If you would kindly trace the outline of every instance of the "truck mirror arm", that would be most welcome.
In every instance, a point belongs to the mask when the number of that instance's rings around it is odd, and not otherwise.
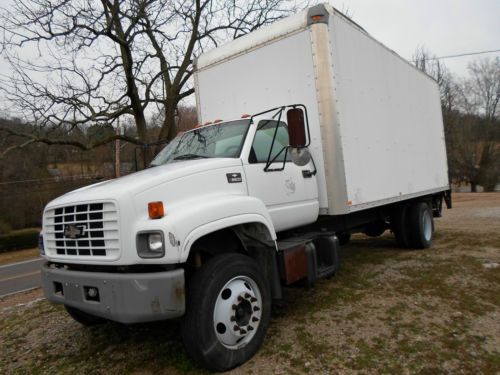
[[[307,142],[304,148],[307,148],[310,144],[310,134],[308,116],[307,109],[305,105],[301,104],[293,104],[274,108],[252,115],[250,119],[250,123],[253,123],[254,118],[271,112],[275,112],[272,117],[273,119],[277,117],[276,125],[274,131],[270,149],[268,155],[264,169],[265,172],[283,171],[285,169],[287,154],[288,156],[288,147],[285,147],[282,149],[271,159],[272,152],[275,142],[279,125],[282,115],[283,111],[288,108],[296,108],[298,107],[303,109],[305,115],[305,119],[307,135]],[[270,169],[270,167],[282,153],[284,149],[285,153],[282,166],[283,167]],[[313,160],[314,170],[311,175],[315,175],[317,171],[316,167]]]

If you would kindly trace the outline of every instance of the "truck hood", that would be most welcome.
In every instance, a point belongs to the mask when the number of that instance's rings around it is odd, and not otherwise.
[[[48,207],[70,204],[87,201],[106,200],[110,199],[117,200],[126,196],[130,198],[146,190],[165,183],[194,174],[222,168],[235,167],[241,167],[242,164],[240,159],[232,158],[216,158],[212,159],[207,159],[185,160],[154,167],[122,177],[87,186],[70,192],[50,202],[47,206]]]

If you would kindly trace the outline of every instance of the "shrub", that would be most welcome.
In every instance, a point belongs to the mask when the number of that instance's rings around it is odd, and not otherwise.
[[[0,219],[0,235],[2,235],[10,233],[12,229],[11,225],[5,221]]]
[[[39,229],[33,228],[28,228],[30,229],[16,230],[4,235],[0,235],[0,253],[12,250],[23,249],[38,247]]]

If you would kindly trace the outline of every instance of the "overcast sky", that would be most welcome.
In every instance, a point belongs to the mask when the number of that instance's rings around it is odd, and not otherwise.
[[[375,38],[407,59],[411,58],[417,46],[423,46],[437,56],[442,56],[487,50],[500,50],[500,0],[330,0],[330,4],[340,10],[347,10],[352,19],[363,27]],[[500,56],[498,52],[484,55],[441,60],[454,74],[465,75],[467,63],[481,56]]]

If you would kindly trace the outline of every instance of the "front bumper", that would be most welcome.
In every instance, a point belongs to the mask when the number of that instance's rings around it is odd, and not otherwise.
[[[185,311],[185,292],[184,269],[161,272],[145,273],[113,273],[77,271],[51,267],[46,263],[42,267],[42,283],[45,295],[48,300],[54,303],[67,305],[96,316],[123,323],[133,323],[162,320],[182,316]],[[89,288],[97,288],[98,292],[97,297],[91,298],[88,294]]]

